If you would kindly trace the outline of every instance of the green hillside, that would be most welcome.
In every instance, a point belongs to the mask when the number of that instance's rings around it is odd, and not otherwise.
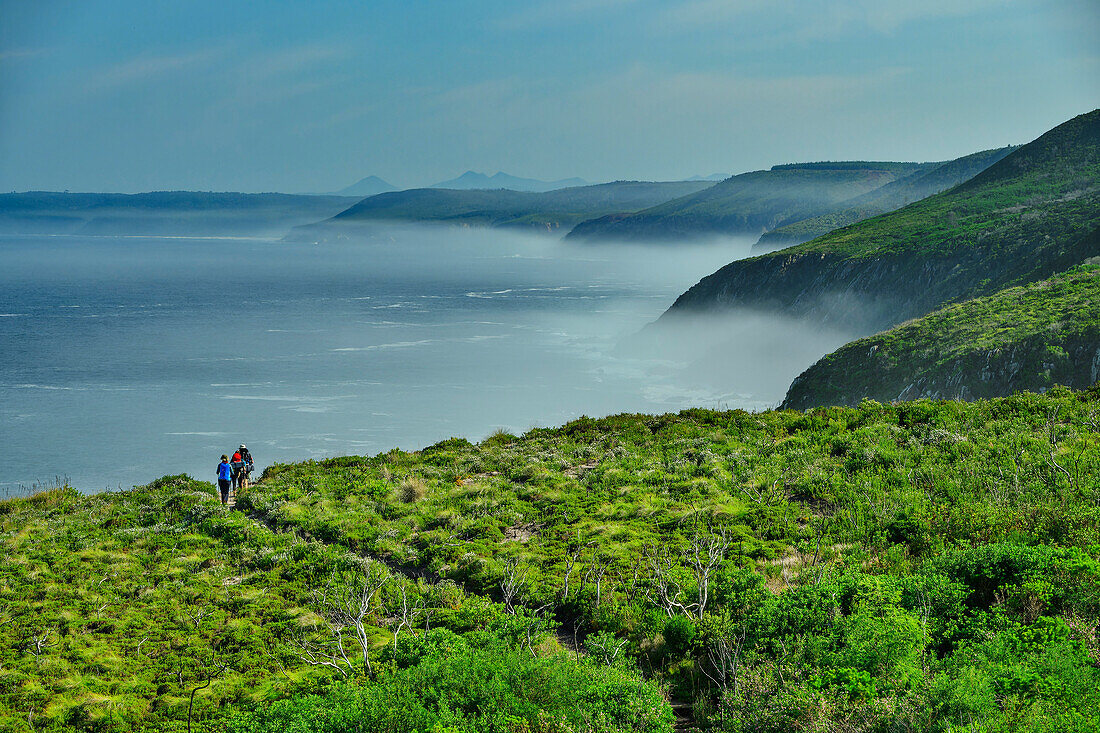
[[[972,399],[1006,395],[1018,390],[1043,391],[1056,383],[1079,388],[1093,385],[1100,374],[1100,266],[1088,265],[1047,280],[946,307],[917,320],[876,335],[850,343],[822,359],[793,381],[783,406],[800,409],[821,404],[853,405],[866,398],[884,401],[925,398]]]
[[[926,168],[932,164],[860,162],[837,162],[782,165],[768,170],[737,175],[704,190],[628,215],[611,215],[578,224],[568,235],[571,239],[672,240],[719,235],[758,235],[763,231],[832,211],[840,203]]]
[[[1100,253],[1100,109],[1072,119],[1017,150],[962,185],[894,211],[832,232],[811,241],[781,251],[732,263],[706,278],[682,295],[662,318],[667,324],[680,314],[742,307],[844,322],[872,332],[924,314],[945,303],[990,294],[1005,287],[1040,280]]]
[[[128,730],[267,732],[436,731],[483,732],[670,731],[673,700],[680,714],[716,731],[838,730],[1009,731],[1095,730],[1100,724],[1100,495],[1099,393],[1059,390],[972,403],[927,402],[758,413],[693,410],[674,415],[625,415],[488,438],[478,446],[457,438],[417,451],[272,466],[231,512],[216,505],[210,484],[172,476],[138,489],[86,497],[65,488],[0,505],[0,728],[11,731]]]
[[[831,231],[898,208],[953,187],[971,178],[1012,152],[1016,148],[1011,146],[976,153],[926,169],[922,168],[906,177],[889,183],[879,188],[843,203],[838,210],[773,229],[764,233],[753,249],[754,253],[767,252],[808,241]]]
[[[484,190],[418,189],[380,194],[363,200],[318,226],[301,230],[300,235],[322,234],[327,230],[337,231],[343,226],[382,221],[427,222],[490,227],[513,227],[552,232],[567,229],[578,221],[605,213],[636,210],[710,187],[713,183],[702,181],[676,181],[672,182],[619,182],[538,192],[515,191],[506,189]]]

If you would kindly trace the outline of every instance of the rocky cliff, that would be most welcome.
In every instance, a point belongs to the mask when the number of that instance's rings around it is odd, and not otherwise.
[[[1021,390],[1042,392],[1056,384],[1079,388],[1091,386],[1100,376],[1100,266],[1088,265],[1029,286],[1006,289],[994,295],[953,305],[888,331],[850,343],[819,361],[793,381],[782,406],[797,409],[823,405],[853,405],[868,397],[883,402],[924,398],[969,400],[1009,395]]]

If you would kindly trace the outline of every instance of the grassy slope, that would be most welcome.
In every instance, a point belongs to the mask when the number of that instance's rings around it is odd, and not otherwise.
[[[877,330],[926,313],[944,302],[986,295],[1005,287],[1042,279],[1100,253],[1100,109],[1067,122],[1017,150],[962,185],[881,216],[875,217],[778,252],[732,263],[704,279],[680,297],[667,315],[695,310],[747,307],[852,320],[868,302],[877,302],[881,310],[867,318],[867,329]],[[828,300],[835,293],[844,293],[846,298]]]
[[[973,177],[1013,151],[1014,146],[976,153],[926,169],[919,170],[902,179],[894,181],[845,203],[836,211],[773,229],[762,236],[756,248],[771,250],[811,240],[828,232],[898,208],[953,187]]]
[[[421,221],[462,223],[482,226],[567,227],[580,220],[605,213],[637,210],[711,186],[709,182],[684,182],[619,182],[562,189],[540,193],[513,191],[505,189],[488,190],[418,189],[383,194],[365,199],[335,217],[329,222],[400,221]]]
[[[984,488],[971,482],[973,470],[993,470],[1007,460],[997,436],[1017,419],[996,416],[1006,405],[1027,405],[1029,426],[1018,424],[1020,448],[1038,449],[1043,398],[1033,396],[1013,402],[937,406],[938,419],[917,426],[909,408],[871,405],[853,411],[836,409],[807,414],[773,411],[758,414],[696,410],[668,416],[623,415],[601,420],[582,419],[557,429],[535,429],[521,438],[499,434],[479,446],[453,439],[416,453],[393,452],[371,459],[352,457],[269,468],[261,489],[243,500],[275,525],[298,527],[314,537],[460,580],[479,591],[494,591],[501,562],[509,558],[532,562],[555,588],[571,544],[590,542],[627,572],[647,543],[682,540],[684,520],[702,508],[732,526],[743,557],[765,562],[783,555],[790,542],[812,536],[807,512],[823,503],[840,512],[866,512],[869,502],[931,507],[937,500],[912,495],[912,483],[902,479],[917,465],[935,474],[949,504],[963,495],[981,503]],[[941,550],[977,533],[990,540],[1020,527],[1016,515],[985,516],[975,525],[950,513],[971,511],[965,506],[944,506],[939,522],[957,525],[927,538]],[[865,542],[872,539],[874,519],[865,517],[849,528],[833,527],[836,542]],[[932,436],[943,429],[957,437]],[[1038,470],[1043,454],[1032,455]],[[1097,436],[1081,434],[1087,445]]]
[[[822,404],[858,404],[864,397],[883,401],[929,397],[973,399],[1009,394],[1017,390],[1042,390],[1058,383],[1081,388],[1095,383],[1100,362],[1100,266],[1090,265],[1028,286],[1005,289],[993,295],[956,304],[880,334],[853,342],[821,359],[795,380],[783,405],[799,409]]]
[[[921,729],[941,729],[957,715],[988,722],[1087,716],[1100,681],[1089,676],[1088,654],[1096,655],[1096,552],[1100,544],[1100,441],[1094,425],[1100,394],[1057,392],[976,403],[926,402],[756,414],[699,410],[664,416],[625,415],[490,439],[478,447],[457,439],[419,451],[273,466],[241,500],[242,513],[225,513],[213,503],[210,486],[178,476],[138,490],[86,497],[63,491],[0,504],[0,719],[5,730],[117,730],[185,718],[188,696],[207,679],[212,651],[232,668],[197,693],[196,719],[211,719],[219,705],[255,706],[273,697],[316,689],[333,675],[303,665],[286,641],[322,633],[308,590],[364,554],[430,580],[442,576],[464,586],[404,583],[437,612],[432,625],[466,630],[494,616],[476,593],[499,599],[509,561],[522,571],[516,602],[533,608],[549,602],[563,621],[574,619],[596,658],[623,639],[630,663],[700,701],[700,716],[721,705],[727,722],[750,715],[795,715],[835,725],[900,716]],[[730,542],[705,615],[674,624],[653,603],[652,559],[669,556],[688,599],[694,596],[687,545],[705,524],[724,527]],[[708,650],[720,650],[727,629],[744,629],[744,694],[708,687]],[[391,589],[369,628],[378,653],[390,642],[396,597]],[[1034,651],[1010,651],[1031,629],[1047,640]],[[889,660],[872,652],[880,632],[901,651]],[[1068,668],[1052,670],[1043,650],[1056,641]],[[981,685],[1003,686],[1000,698],[986,700]],[[1039,673],[1057,684],[1028,687]],[[894,620],[885,632],[876,625],[882,613]],[[595,573],[606,567],[597,604]],[[32,640],[46,636],[39,654]]]
[[[262,700],[279,681],[280,662],[267,654],[272,641],[297,624],[309,570],[301,565],[313,552],[290,556],[291,539],[253,527],[243,516],[220,512],[210,485],[181,477],[132,491],[84,497],[71,490],[50,492],[27,500],[13,500],[0,505],[4,562],[0,575],[0,599],[6,623],[0,629],[3,659],[0,708],[19,712],[19,721],[0,719],[5,731],[64,725],[95,730],[138,720],[181,719],[186,713],[190,691],[203,682],[214,646],[234,662],[235,670],[199,695],[199,711],[231,701]],[[46,636],[45,648],[38,660],[30,653],[33,638]],[[231,553],[225,537],[240,539]]]
[[[723,181],[708,189],[628,215],[611,216],[580,223],[569,235],[575,238],[664,239],[721,234],[754,234],[829,211],[841,202],[871,191],[917,170],[922,165],[903,163],[841,163],[830,164],[806,164],[802,166],[777,166],[770,170],[745,173]]]

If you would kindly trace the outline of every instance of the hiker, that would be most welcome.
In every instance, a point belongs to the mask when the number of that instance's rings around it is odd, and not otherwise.
[[[241,487],[242,480],[247,480],[247,465],[239,451],[234,453],[231,461],[232,477],[232,488],[235,491]]]
[[[254,468],[254,461],[247,447],[242,443],[239,448],[239,452],[243,461],[245,462],[246,466],[245,478],[246,482],[250,480],[250,475]]]
[[[229,494],[232,482],[233,472],[228,455],[223,454],[217,468],[218,483],[220,491],[221,502],[224,505],[228,503]]]

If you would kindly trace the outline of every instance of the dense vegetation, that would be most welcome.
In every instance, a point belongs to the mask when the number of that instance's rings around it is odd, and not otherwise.
[[[215,504],[209,484],[173,476],[131,491],[86,497],[65,489],[0,504],[0,726],[8,731],[178,729],[286,731],[668,731],[673,717],[663,695],[692,704],[696,724],[726,731],[849,730],[1100,730],[1100,392],[1052,391],[972,403],[932,401],[757,413],[693,410],[670,416],[623,415],[490,438],[478,446],[457,438],[421,450],[271,467],[231,512]]]
[[[919,169],[905,177],[843,203],[834,211],[777,228],[764,233],[754,248],[754,252],[766,252],[811,240],[828,232],[898,208],[948,189],[973,177],[1013,151],[1015,147],[1005,147],[999,149],[983,151],[938,165]]]
[[[868,338],[857,340],[824,357],[793,382],[783,406],[801,409],[822,404],[857,404],[865,397],[885,401],[923,397],[969,399],[1009,394],[1019,390],[1043,391],[1056,384],[1080,387],[1092,386],[1100,375],[1100,265],[1085,265],[1051,279],[946,307],[922,318]]]
[[[988,295],[1007,287],[1041,280],[1100,253],[1100,109],[1070,120],[1015,151],[962,185],[891,212],[834,231],[814,240],[767,255],[731,263],[684,293],[664,317],[670,323],[677,313],[743,307],[858,323],[869,333],[924,314],[947,302]]]
[[[287,228],[333,215],[353,203],[356,199],[340,196],[318,196],[271,193],[252,194],[184,191],[169,191],[134,194],[35,192],[0,194],[0,234],[80,234],[207,235],[252,234],[258,229],[283,231]]]
[[[550,231],[569,228],[578,221],[605,213],[637,210],[711,186],[711,182],[689,181],[668,182],[621,182],[561,189],[544,192],[531,192],[502,189],[489,190],[417,189],[380,194],[363,200],[320,225],[303,230],[299,235],[324,237],[356,224],[381,221],[416,221],[478,226],[516,227]]]
[[[300,693],[340,698],[342,707],[325,704],[330,719],[352,708],[362,720],[388,721],[389,730],[414,731],[440,721],[455,731],[512,730],[526,719],[536,727],[547,713],[578,721],[586,715],[615,723],[607,729],[653,732],[672,715],[655,686],[629,670],[608,668],[561,652],[546,620],[511,613],[481,597],[468,597],[453,584],[427,584],[398,575],[348,552],[345,546],[307,541],[295,534],[275,532],[240,513],[223,510],[209,485],[180,475],[131,491],[85,497],[68,488],[0,503],[4,557],[0,583],[0,730],[183,730],[190,719],[220,731],[232,714],[234,730],[260,729],[279,716],[310,709],[310,696],[269,709],[267,702]],[[309,664],[330,649],[331,630],[348,621],[336,599],[358,608],[360,581],[369,578],[377,595],[363,608],[364,640],[372,655],[374,686],[359,691],[333,685],[339,682],[359,683],[367,671],[361,663],[338,661],[318,668]],[[402,602],[411,600],[409,620],[426,636],[408,639],[415,629],[390,623]],[[409,700],[415,689],[418,705],[393,708],[394,702]],[[558,689],[566,678],[572,687],[565,694]]]
[[[932,164],[902,163],[862,163],[840,162],[778,166],[766,171],[757,171],[734,176],[704,190],[656,205],[633,214],[616,214],[590,220],[577,225],[568,235],[575,239],[674,240],[722,235],[758,235],[763,231],[832,211],[843,202],[926,168]]]

